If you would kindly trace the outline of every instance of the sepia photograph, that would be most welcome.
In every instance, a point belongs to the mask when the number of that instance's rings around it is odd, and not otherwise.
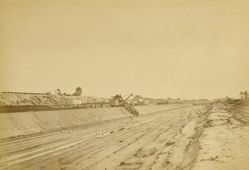
[[[249,0],[244,0],[0,0],[0,170],[249,170]]]

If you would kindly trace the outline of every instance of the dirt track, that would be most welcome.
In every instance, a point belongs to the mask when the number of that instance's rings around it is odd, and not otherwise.
[[[134,118],[125,118],[96,124],[86,127],[79,127],[75,129],[57,131],[46,133],[31,135],[25,137],[2,139],[0,142],[1,153],[0,158],[0,169],[80,169],[115,169],[119,170],[130,169],[193,169],[198,160],[199,153],[204,147],[200,141],[201,137],[208,125],[208,119],[211,113],[216,113],[215,109],[219,111],[219,109],[213,107],[202,105],[204,106],[196,106],[180,108],[167,111],[157,112],[149,114],[145,114]]]

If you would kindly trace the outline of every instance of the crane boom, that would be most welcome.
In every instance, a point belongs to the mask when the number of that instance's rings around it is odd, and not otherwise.
[[[136,116],[139,114],[139,113],[132,104],[127,102],[128,99],[132,96],[134,95],[132,94],[131,94],[125,99],[123,99],[121,95],[117,95],[113,97],[114,99],[119,101],[119,106],[123,106],[127,111]]]

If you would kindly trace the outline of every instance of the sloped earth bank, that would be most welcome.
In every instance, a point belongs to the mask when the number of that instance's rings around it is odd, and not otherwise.
[[[34,111],[26,112],[4,113],[0,113],[0,138],[8,138],[12,137],[14,138],[40,133],[46,133],[56,131],[64,130],[72,128],[91,125],[92,126],[96,123],[111,121],[115,119],[122,119],[132,117],[132,115],[125,108],[121,107],[112,107],[110,108],[82,109],[63,110],[49,111]],[[169,105],[149,106],[140,106],[136,107],[141,114],[145,114],[165,111],[177,108],[183,107],[187,107],[189,104],[167,104]]]
[[[200,146],[201,148],[198,155],[197,161],[195,165],[194,170],[232,170],[249,170],[249,109],[248,104],[244,103],[239,104],[231,107],[231,105],[225,105],[220,103],[215,105],[211,111],[209,116],[207,120],[207,126],[204,131],[200,139]]]
[[[213,106],[205,105],[201,106],[181,107],[169,110],[156,112],[148,114],[143,114],[137,117],[128,117],[100,123],[90,126],[51,132],[28,136],[24,138],[10,138],[0,140],[0,169],[61,169],[65,170],[84,169],[95,170],[114,169],[118,170],[135,169],[212,169],[210,162],[217,162],[217,157],[204,157],[208,154],[212,154],[215,149],[220,149],[213,145],[215,139],[212,133],[209,132],[211,128],[218,126],[213,119],[217,120],[217,116],[221,113],[228,113],[223,104],[214,104]],[[220,135],[217,130],[213,128],[214,134],[218,133],[218,138],[224,133],[229,133],[225,130]],[[234,120],[234,126],[241,128],[240,124]],[[235,153],[231,153],[239,162],[241,157],[237,157]],[[233,120],[225,121],[225,124],[230,124]],[[243,138],[248,135],[244,134],[240,134]],[[227,135],[235,141],[233,136]],[[233,146],[238,147],[236,141]],[[227,140],[221,139],[222,143]],[[244,151],[242,157],[246,155]],[[238,134],[235,130],[234,134]],[[219,167],[212,166],[218,169]]]

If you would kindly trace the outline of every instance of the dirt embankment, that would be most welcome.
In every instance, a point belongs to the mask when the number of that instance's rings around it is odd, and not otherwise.
[[[83,103],[102,102],[107,101],[107,98],[98,97],[86,96],[76,96],[56,95],[47,94],[39,93],[41,94],[33,93],[0,93],[0,106],[10,105],[13,106],[17,106],[28,105],[30,106],[35,105],[39,106],[46,105],[71,105],[73,104],[73,100],[79,100]]]
[[[130,118],[114,119],[111,121],[103,121],[103,123],[94,123],[90,126],[56,131],[52,133],[47,133],[35,135],[29,135],[22,138],[10,138],[0,140],[0,169],[50,169],[54,170],[61,169],[73,170],[78,169],[100,170],[105,169],[125,170],[130,169],[191,169],[195,162],[199,148],[199,137],[202,133],[207,118],[209,114],[207,106],[193,106],[183,107],[183,105],[173,106],[167,108],[160,106],[142,107],[138,108],[140,112],[139,116]]]
[[[37,111],[42,111],[63,110],[69,109],[88,108],[97,108],[110,107],[109,103],[107,98],[98,97],[86,96],[75,96],[59,95],[55,95],[39,93],[16,93],[12,92],[6,93],[2,92],[4,93],[0,93],[0,113],[20,112]]]
[[[96,170],[108,169],[109,170],[125,170],[129,169],[154,170],[168,169],[183,170],[207,170],[211,169],[228,170],[248,170],[249,166],[248,162],[249,158],[249,124],[248,120],[249,114],[249,105],[245,103],[229,104],[222,102],[211,105],[188,106],[184,105],[142,106],[137,108],[140,112],[139,117],[129,117],[131,115],[121,108],[97,109],[81,109],[77,110],[52,112],[34,112],[26,113],[22,116],[23,113],[6,113],[4,120],[8,120],[10,124],[1,124],[2,132],[9,129],[8,134],[10,138],[4,138],[0,139],[0,169],[50,169],[55,170],[60,169],[73,170],[77,169]],[[29,132],[32,127],[37,131]],[[25,135],[18,137],[16,135]]]
[[[219,103],[215,105],[210,114],[207,120],[207,126],[204,131],[200,139],[200,150],[198,156],[197,161],[193,169],[196,170],[207,170],[211,169],[228,170],[236,170],[234,169],[243,170],[249,170],[249,164],[248,162],[249,158],[249,103],[240,102],[233,104],[227,104]]]
[[[61,130],[71,128],[75,128],[79,126],[89,125],[89,124],[102,122],[106,121],[110,121],[115,119],[128,118],[133,116],[122,107],[116,107],[114,108],[105,108],[83,109],[64,110],[50,111],[23,112],[9,113],[0,113],[0,138],[14,137],[38,133],[42,133],[57,130]],[[153,106],[142,106],[136,107],[140,114],[157,113],[155,112],[165,111],[179,107],[183,107],[188,105],[176,104],[167,105]]]

